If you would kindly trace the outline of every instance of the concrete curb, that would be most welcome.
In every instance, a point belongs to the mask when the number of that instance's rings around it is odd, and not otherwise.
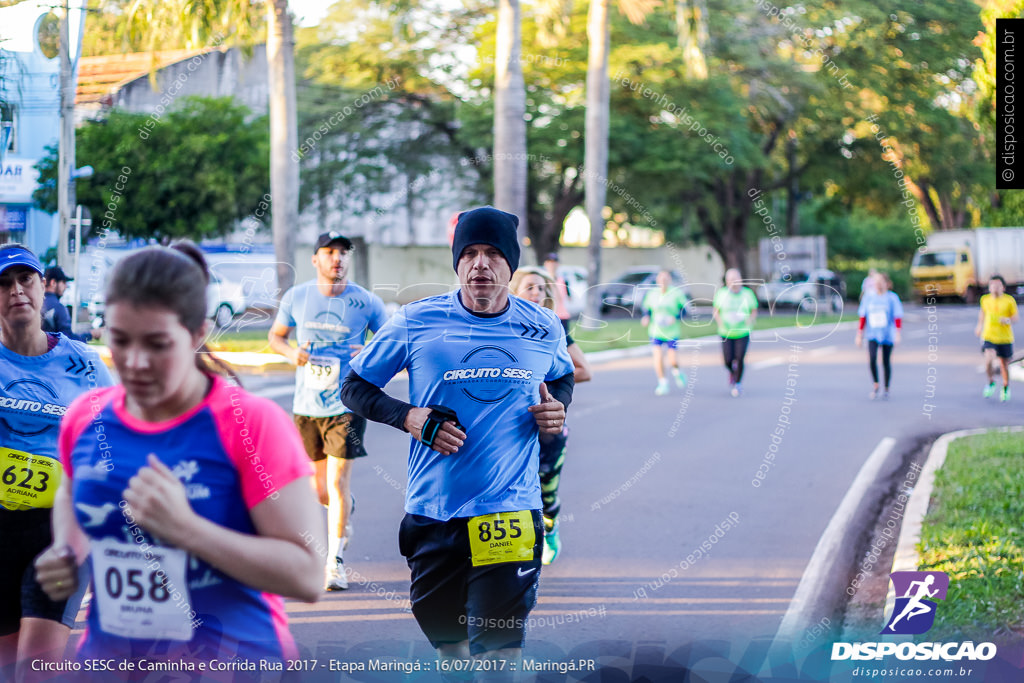
[[[921,534],[923,519],[927,512],[934,486],[935,473],[943,466],[950,444],[957,439],[992,432],[1024,432],[1024,427],[1015,426],[997,428],[961,430],[944,434],[933,443],[919,476],[918,481],[907,503],[893,561],[892,571],[918,571],[920,557],[917,548]],[[885,614],[890,615],[895,599],[895,593],[890,584],[886,601]]]
[[[1014,363],[1010,365],[1009,372],[1010,379],[1024,382],[1024,366],[1020,363]]]
[[[775,643],[796,642],[814,625],[821,622],[822,618],[832,617],[843,601],[848,574],[847,567],[853,567],[859,554],[857,544],[847,543],[848,539],[866,531],[870,521],[864,512],[873,508],[868,503],[882,495],[877,486],[879,476],[897,442],[891,437],[884,437],[862,466],[819,540],[774,639]]]

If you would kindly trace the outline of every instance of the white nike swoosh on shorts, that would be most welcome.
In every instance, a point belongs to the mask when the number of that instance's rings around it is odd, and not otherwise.
[[[519,577],[523,577],[528,575],[528,574],[537,570],[536,566],[525,571],[524,571],[522,567],[517,570],[517,574]]]

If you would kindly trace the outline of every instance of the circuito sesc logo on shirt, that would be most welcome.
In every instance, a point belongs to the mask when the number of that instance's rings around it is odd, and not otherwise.
[[[508,350],[495,346],[481,346],[472,350],[461,359],[457,367],[446,370],[442,377],[444,384],[456,384],[466,396],[476,401],[484,403],[496,403],[502,401],[514,391],[515,385],[527,384],[532,380],[533,371],[519,366],[517,358]]]

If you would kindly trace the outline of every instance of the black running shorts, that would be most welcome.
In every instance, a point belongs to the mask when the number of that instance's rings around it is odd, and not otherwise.
[[[0,508],[0,547],[5,555],[0,563],[0,636],[12,634],[19,630],[21,619],[25,617],[38,618],[60,622],[69,627],[73,627],[86,587],[81,575],[79,590],[69,600],[56,602],[49,599],[35,579],[34,559],[52,542],[50,521],[51,509],[37,509],[14,511]]]
[[[446,522],[419,515],[406,514],[400,527],[399,547],[411,570],[410,598],[414,615],[422,630],[434,647],[469,640],[471,654],[475,654],[502,649],[523,647],[528,615],[536,603],[544,533],[540,510],[532,510],[531,514],[535,538],[532,560],[473,566],[469,539],[468,518],[454,518]]]

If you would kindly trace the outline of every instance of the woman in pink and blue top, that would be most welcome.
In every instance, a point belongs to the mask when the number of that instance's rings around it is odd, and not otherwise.
[[[81,659],[151,660],[197,662],[204,660],[284,660],[298,655],[285,618],[282,595],[313,602],[320,596],[320,558],[313,549],[323,547],[324,525],[312,488],[312,470],[290,417],[271,401],[250,395],[210,370],[203,348],[207,275],[201,253],[190,243],[176,248],[150,247],[121,260],[107,287],[106,309],[111,354],[123,385],[88,393],[72,404],[60,428],[59,451],[67,476],[58,493],[54,511],[54,543],[36,562],[38,581],[54,600],[76,589],[76,566],[87,559],[91,564],[94,596],[78,654]]]

